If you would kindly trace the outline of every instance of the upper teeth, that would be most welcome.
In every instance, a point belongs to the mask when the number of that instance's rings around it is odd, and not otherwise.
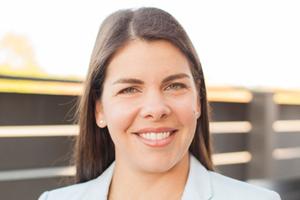
[[[156,133],[150,132],[152,133],[144,133],[140,134],[140,136],[146,139],[151,140],[161,140],[167,138],[170,134],[170,132],[166,132]]]

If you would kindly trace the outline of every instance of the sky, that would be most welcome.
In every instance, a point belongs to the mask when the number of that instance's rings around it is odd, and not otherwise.
[[[300,2],[296,0],[253,0],[249,1],[243,0],[235,0],[217,1],[213,0],[181,1],[112,0],[108,1],[94,0],[83,0],[79,1],[61,0],[44,1],[32,0],[0,0],[0,40],[6,33],[13,33],[27,37],[34,50],[38,64],[48,73],[52,75],[72,75],[84,78],[87,71],[90,57],[99,27],[104,18],[114,11],[124,8],[137,8],[143,6],[154,6],[165,10],[173,15],[182,25],[186,30],[198,52],[208,85],[225,86],[237,86],[253,88],[269,87],[290,88],[300,89],[300,11]]]

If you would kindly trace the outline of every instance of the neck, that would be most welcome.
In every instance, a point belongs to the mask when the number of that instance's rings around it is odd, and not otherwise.
[[[158,199],[156,200],[165,199],[179,199],[183,192],[187,180],[189,168],[189,154],[187,153],[182,160],[169,170],[165,172],[161,173],[150,173],[133,170],[129,168],[124,168],[120,163],[116,162],[114,173],[110,187],[108,199],[112,200],[125,199]]]

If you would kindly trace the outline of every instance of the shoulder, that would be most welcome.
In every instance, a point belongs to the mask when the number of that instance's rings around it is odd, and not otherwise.
[[[75,200],[84,199],[84,195],[86,195],[87,191],[93,185],[96,180],[95,178],[94,180],[88,181],[88,182],[76,184],[60,188],[49,191],[44,192],[40,197],[39,200],[65,200],[70,199]]]
[[[222,199],[239,200],[241,199],[246,200],[280,200],[280,196],[276,192],[241,181],[225,176],[213,171],[208,170],[193,156],[191,156],[190,169],[187,184],[185,190],[184,196],[183,200],[196,199],[201,199],[224,200]],[[192,198],[196,196],[198,198]]]
[[[60,188],[49,191],[44,192],[40,197],[39,200],[71,200],[69,199],[76,200],[102,200],[106,199],[108,192],[114,168],[114,162],[110,167],[103,172],[100,176],[84,183],[80,183]]]
[[[222,199],[226,196],[227,199],[244,199],[269,200],[280,200],[280,197],[276,192],[260,187],[244,182],[225,176],[215,172],[209,171],[214,197]]]

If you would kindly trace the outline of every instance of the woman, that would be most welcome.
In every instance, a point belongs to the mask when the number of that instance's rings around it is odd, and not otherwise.
[[[123,10],[115,12],[106,19],[100,28],[92,55],[83,95],[81,99],[78,112],[79,116],[80,133],[77,142],[76,150],[77,184],[48,192],[43,193],[40,200],[81,199],[107,199],[111,200],[126,199],[172,199],[212,199],[216,200],[225,199],[281,199],[277,193],[229,178],[213,172],[213,164],[211,158],[211,152],[207,101],[205,84],[200,62],[192,43],[179,23],[169,14],[157,8],[141,8],[136,10]]]

